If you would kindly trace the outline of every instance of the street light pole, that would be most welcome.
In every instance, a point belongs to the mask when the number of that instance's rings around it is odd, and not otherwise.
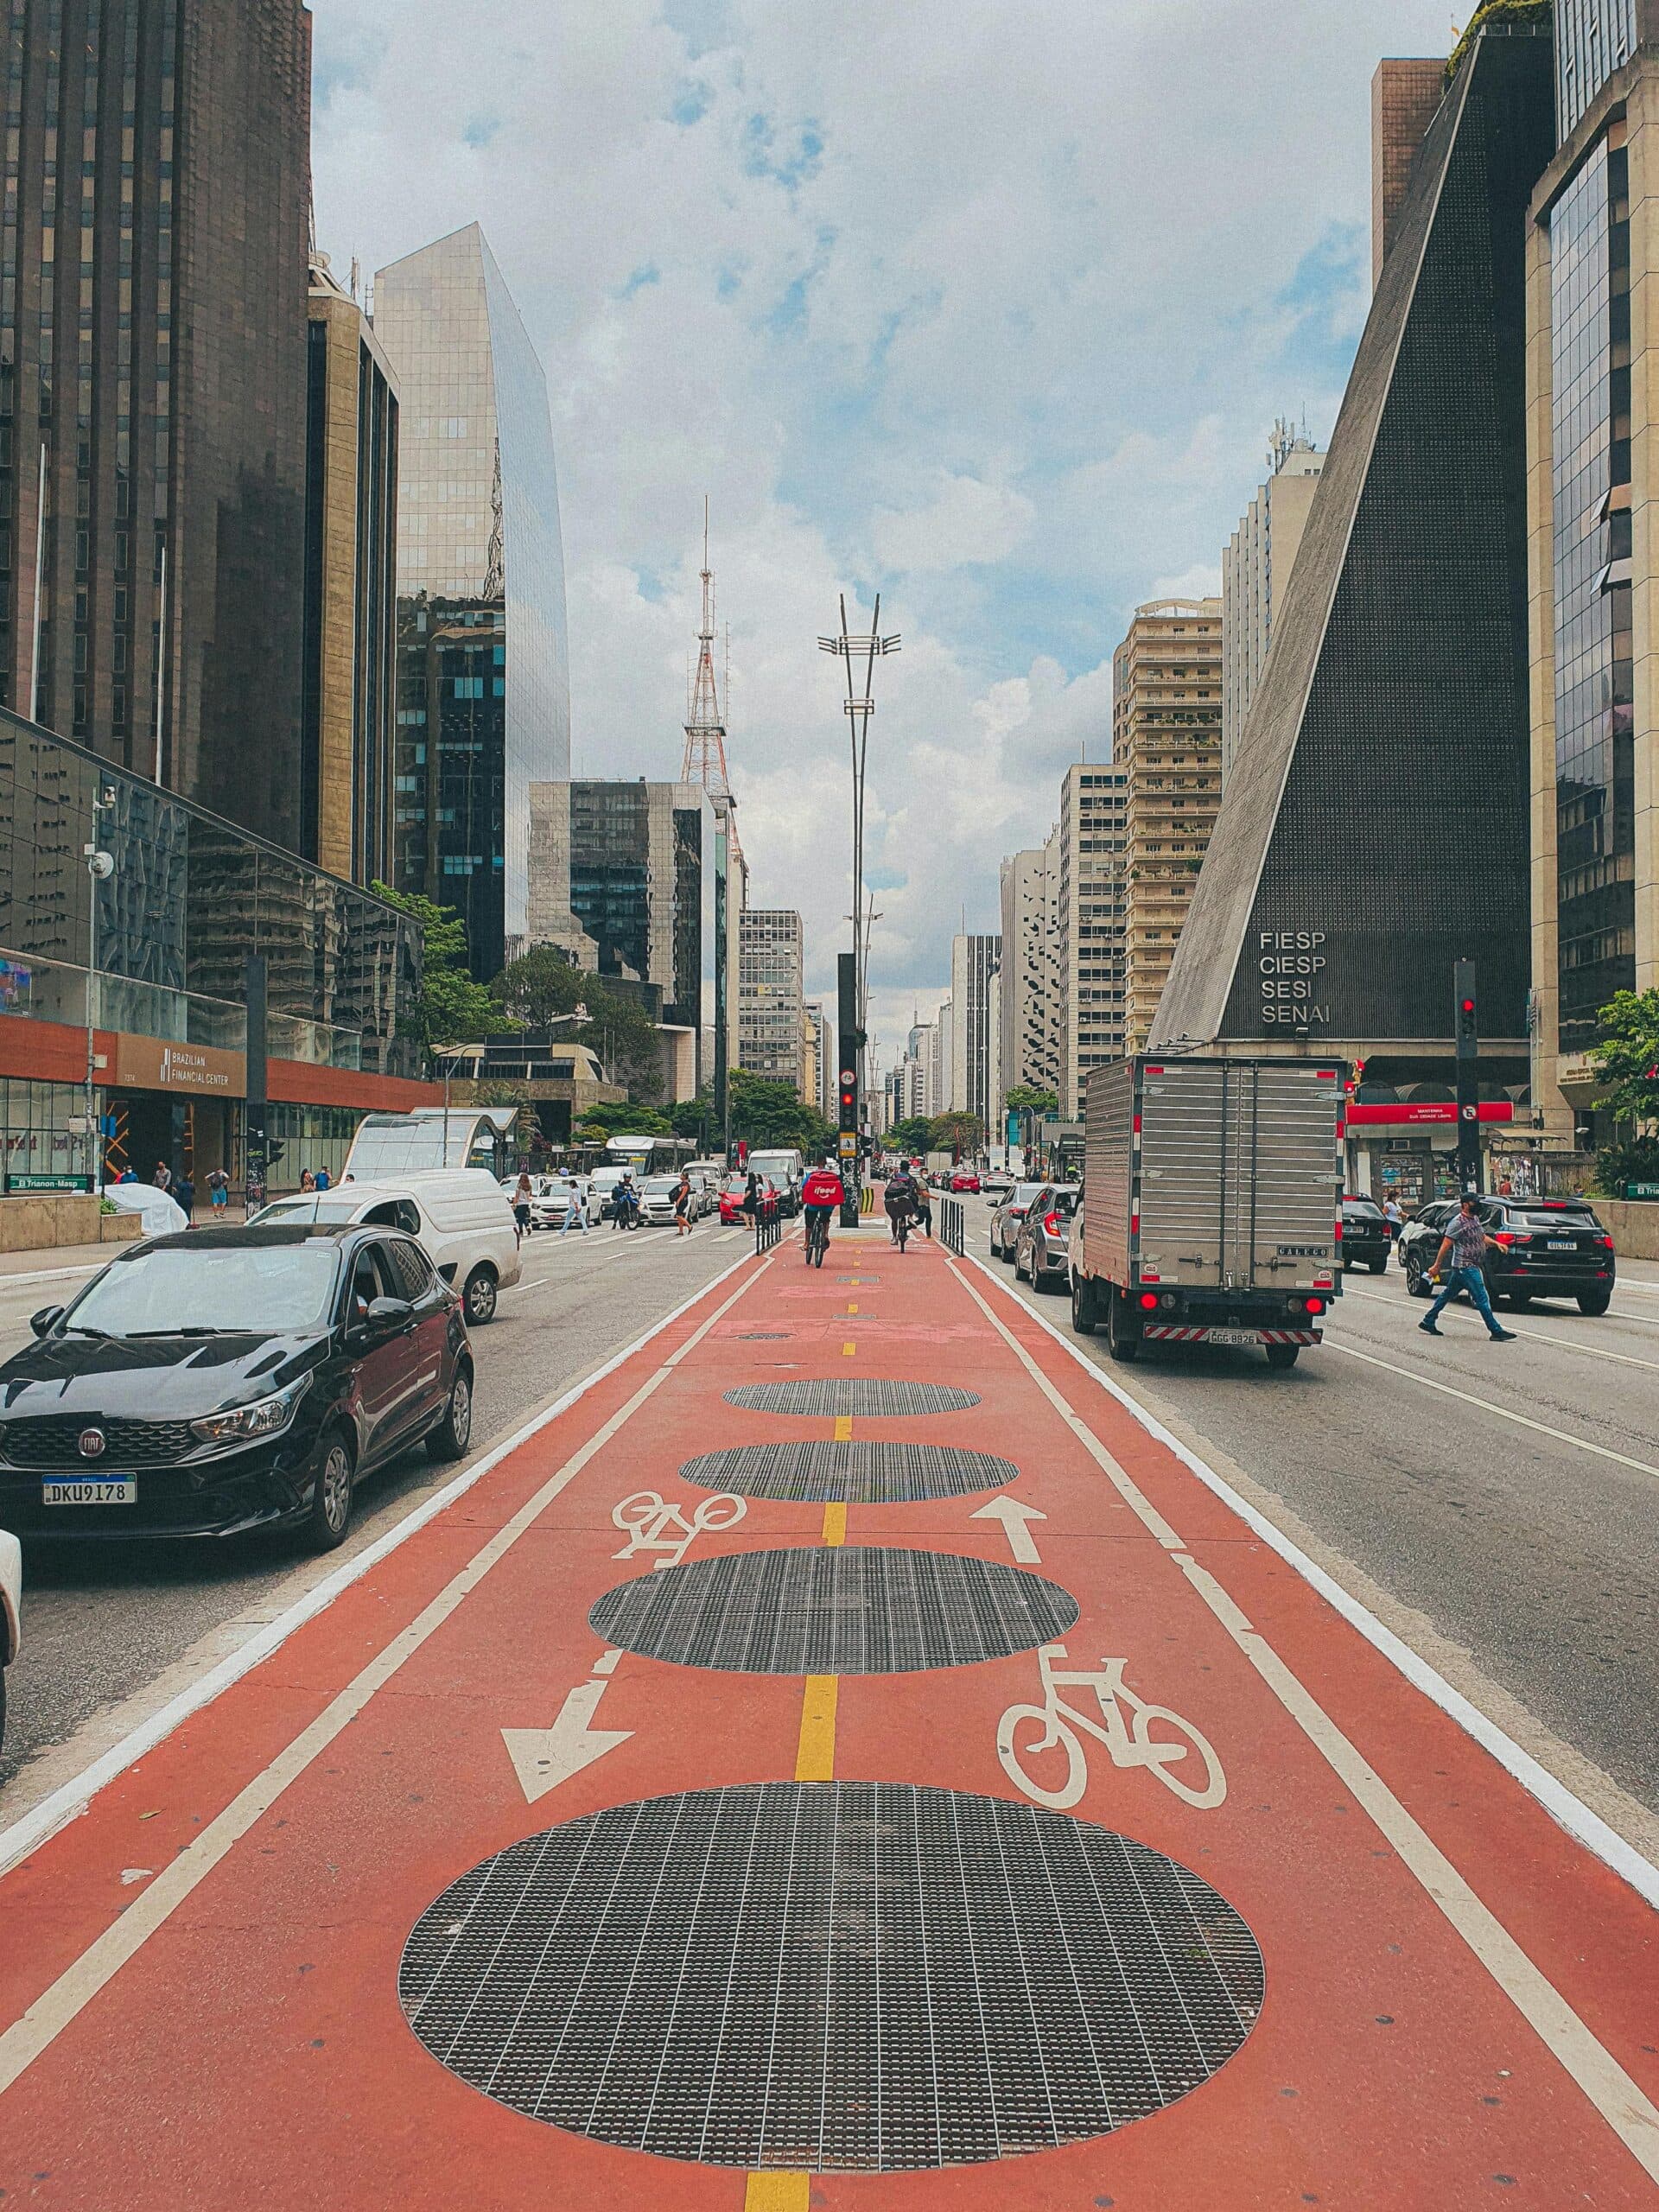
[[[99,1188],[99,1134],[96,1103],[96,1020],[98,1010],[98,886],[111,878],[116,866],[111,854],[100,849],[98,840],[99,817],[114,804],[114,791],[104,786],[95,792],[92,801],[93,836],[82,849],[89,880],[88,950],[86,1008],[86,1020],[84,1116],[88,1152],[88,1191],[96,1194]]]
[[[845,661],[848,694],[842,705],[849,720],[853,793],[852,915],[855,971],[857,985],[857,1055],[855,1063],[861,1096],[866,1071],[866,1049],[863,1039],[868,1028],[867,957],[863,863],[866,759],[869,716],[875,711],[872,689],[874,658],[898,652],[902,642],[898,633],[884,637],[880,632],[880,595],[876,595],[869,633],[849,633],[844,593],[839,598],[841,628],[838,635],[818,638],[819,649]],[[861,689],[856,679],[856,664],[863,662]],[[845,1061],[844,1042],[840,1048]]]

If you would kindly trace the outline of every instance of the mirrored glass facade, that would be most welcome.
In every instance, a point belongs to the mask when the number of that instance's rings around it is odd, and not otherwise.
[[[1556,85],[1559,139],[1563,141],[1569,136],[1609,77],[1634,54],[1638,39],[1638,0],[1555,0]]]
[[[101,1029],[239,1052],[246,1045],[243,961],[251,952],[267,957],[270,1056],[390,1076],[418,1076],[421,1055],[404,1026],[419,978],[419,944],[412,924],[378,899],[74,747],[0,712],[0,1012],[78,1026],[86,1020],[91,880],[81,855],[94,841],[114,858],[114,873],[97,887],[97,988],[92,1013]]]
[[[393,830],[397,884],[463,911],[474,974],[487,981],[529,941],[529,785],[569,777],[569,709],[563,556],[550,412],[543,369],[481,232],[475,224],[383,270],[375,279],[374,329],[397,375],[401,397],[398,541],[399,662]]]
[[[1630,331],[1628,154],[1600,142],[1558,200],[1549,216],[1551,319],[1559,1014],[1560,1050],[1580,1051],[1594,1038],[1598,1009],[1635,981],[1635,830],[1630,477]]]

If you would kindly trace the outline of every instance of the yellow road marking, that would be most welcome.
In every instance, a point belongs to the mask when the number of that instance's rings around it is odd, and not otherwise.
[[[844,1414],[836,1417],[835,1440],[841,1441],[850,1440],[852,1433],[852,1419],[850,1415]]]
[[[832,1675],[809,1675],[805,1680],[795,1777],[798,1781],[827,1781],[833,1778],[838,1678]]]
[[[826,1546],[843,1546],[846,1540],[847,1514],[848,1509],[845,1501],[825,1503],[822,1538]]]
[[[806,2173],[757,2172],[748,2175],[745,2202],[745,2212],[806,2212],[810,2203],[810,2175]]]
[[[851,1357],[855,1356],[855,1344],[851,1340],[843,1343],[843,1357]]]
[[[856,1315],[859,1310],[858,1306],[855,1303],[849,1303],[846,1310],[849,1315]]]

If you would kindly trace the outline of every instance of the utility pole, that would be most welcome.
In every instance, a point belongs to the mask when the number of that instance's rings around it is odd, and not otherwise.
[[[859,1020],[859,982],[856,954],[845,952],[838,956],[838,1156],[843,1189],[841,1218],[842,1227],[856,1228],[859,1218],[859,1137],[861,1110],[860,1058],[864,1040]]]
[[[1478,1022],[1475,961],[1459,958],[1454,966],[1454,1017],[1457,1130],[1456,1172],[1460,1195],[1478,1194],[1480,1178],[1480,1151],[1478,1074]]]
[[[875,711],[872,690],[874,659],[899,651],[902,641],[897,633],[884,638],[880,632],[880,595],[876,595],[869,633],[854,634],[849,631],[844,593],[839,596],[841,626],[839,635],[818,638],[820,650],[842,658],[846,664],[847,696],[842,703],[849,721],[853,789],[853,967],[855,1017],[850,1027],[856,1041],[855,1055],[849,1056],[844,1039],[840,1045],[842,1069],[853,1066],[861,1089],[864,1079],[868,1003],[865,942],[867,932],[863,879],[865,772],[869,716]],[[856,678],[856,664],[863,661],[861,689]]]

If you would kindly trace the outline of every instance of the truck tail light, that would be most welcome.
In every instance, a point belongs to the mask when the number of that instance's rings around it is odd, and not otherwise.
[[[1317,1297],[1309,1297],[1302,1301],[1305,1310],[1309,1313],[1314,1315],[1321,1314],[1325,1311],[1325,1300]]]
[[[1159,1298],[1155,1293],[1142,1293],[1139,1300],[1141,1310],[1149,1312],[1155,1310],[1159,1304]]]

